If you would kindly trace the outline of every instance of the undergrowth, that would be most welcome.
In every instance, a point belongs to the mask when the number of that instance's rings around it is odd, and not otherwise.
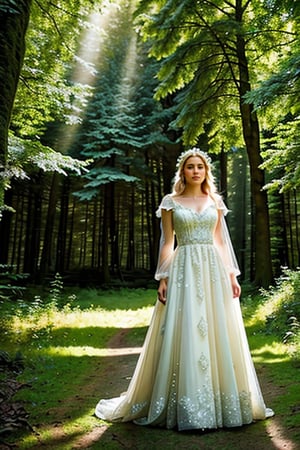
[[[0,337],[0,347],[13,354],[20,350],[25,367],[23,380],[32,384],[31,388],[26,389],[18,395],[25,403],[30,413],[30,421],[45,439],[47,427],[54,423],[60,411],[61,399],[73,398],[92,374],[103,371],[107,361],[106,347],[109,340],[121,329],[128,330],[127,341],[131,345],[141,345],[151,316],[152,307],[156,298],[156,290],[136,289],[103,290],[89,289],[65,289],[61,277],[57,274],[45,293],[37,287],[24,298],[4,301],[0,301],[0,325],[3,332]],[[254,350],[260,365],[270,361],[270,355],[277,358],[276,363],[270,363],[270,369],[280,377],[285,376],[285,381],[276,377],[276,382],[287,385],[293,376],[295,368],[291,367],[290,360],[299,357],[300,327],[300,271],[285,270],[274,286],[268,290],[250,294],[242,302],[243,312]],[[65,421],[64,414],[68,414],[68,423],[72,430],[80,428],[82,434],[96,424],[91,417],[92,411],[88,401],[93,404],[94,397],[80,404],[80,410],[76,403],[69,405],[66,412],[61,412],[61,420]],[[29,441],[35,442],[36,436],[28,434]],[[282,409],[286,412],[286,400]],[[286,350],[289,354],[282,360]],[[263,349],[268,344],[268,353]],[[290,369],[292,376],[286,377]],[[276,405],[276,409],[280,411],[280,406]]]
[[[270,288],[269,290],[262,290],[263,302],[260,307],[266,312],[265,327],[265,333],[279,336],[283,343],[289,345],[292,349],[298,359],[300,356],[300,270],[293,271],[289,269],[285,269],[282,276],[277,280],[275,286]]]

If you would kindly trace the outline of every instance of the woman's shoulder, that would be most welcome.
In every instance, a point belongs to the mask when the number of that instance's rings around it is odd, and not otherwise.
[[[161,210],[163,209],[168,211],[174,209],[174,203],[172,194],[168,194],[163,197],[158,209],[156,212],[157,217],[161,217]]]
[[[228,209],[221,195],[217,193],[215,195],[214,193],[213,199],[215,203],[218,210],[220,210],[226,215],[229,210]]]

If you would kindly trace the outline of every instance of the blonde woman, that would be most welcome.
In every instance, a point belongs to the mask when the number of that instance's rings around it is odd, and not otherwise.
[[[235,427],[272,416],[274,411],[266,408],[252,361],[243,324],[239,301],[241,289],[237,279],[239,271],[224,218],[227,210],[221,198],[217,193],[212,176],[209,157],[199,149],[193,148],[183,153],[178,160],[173,192],[163,198],[157,214],[161,219],[161,237],[158,263],[155,277],[159,282],[157,303],[133,377],[126,393],[113,399],[100,400],[95,412],[98,417],[111,421],[134,421],[138,424],[180,429],[216,429],[222,427]]]

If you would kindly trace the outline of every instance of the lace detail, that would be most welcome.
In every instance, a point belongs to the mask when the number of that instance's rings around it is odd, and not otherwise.
[[[191,245],[213,245],[213,232],[217,219],[217,211],[215,205],[211,205],[204,210],[201,215],[195,212],[178,204],[176,204],[173,214],[174,227],[176,231],[176,235],[178,246]]]
[[[199,331],[202,338],[206,337],[207,333],[207,321],[203,318],[205,317],[201,317],[200,322],[199,320],[198,327]]]
[[[141,403],[136,403],[131,406],[131,414],[134,416],[138,414],[147,406],[148,403],[149,402],[145,401]]]
[[[171,389],[170,394],[167,411],[167,428],[171,429],[175,427],[176,426],[177,416],[177,387],[178,389],[177,382],[177,377],[176,373],[173,373],[171,385]]]
[[[235,427],[243,424],[251,423],[252,419],[251,409],[250,394],[242,391],[239,395],[227,395],[223,393],[213,393],[212,389],[205,384],[201,389],[198,389],[193,400],[186,396],[182,397],[178,403],[179,409],[179,415],[181,423],[184,429],[204,428],[215,428],[224,426],[229,427]]]
[[[209,365],[209,361],[207,357],[205,356],[203,352],[202,352],[200,357],[199,359],[199,363],[202,370],[205,371],[208,369]]]
[[[214,410],[214,402],[212,390],[205,385],[203,385],[202,388],[197,390],[194,401],[189,397],[185,396],[180,399],[178,406],[179,406],[178,411],[179,410],[178,414],[180,419],[181,426],[185,429],[192,429],[196,428],[200,429],[211,428],[216,428],[216,422]]]

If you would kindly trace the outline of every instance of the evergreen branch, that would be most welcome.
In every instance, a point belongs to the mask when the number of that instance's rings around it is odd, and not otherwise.
[[[203,105],[213,101],[217,100],[221,98],[226,98],[224,99],[232,98],[236,99],[240,97],[239,96],[238,94],[230,93],[225,93],[221,94],[219,93],[215,93],[211,95],[210,95],[204,99],[197,101],[194,102],[195,105],[199,105],[197,104]]]
[[[38,0],[34,0],[43,13],[48,17],[53,24],[59,36],[63,39],[63,36],[59,29],[59,28],[55,19],[52,14],[50,14],[48,10],[42,6],[40,2]]]
[[[215,2],[211,2],[211,1],[206,0],[202,2],[206,4],[210,7],[215,8],[213,9],[217,10],[228,17],[231,17],[231,14],[229,13],[224,9],[218,6]],[[229,2],[227,1],[223,2],[233,9],[236,7]]]
[[[52,23],[59,37],[61,38],[62,42],[68,50],[68,51],[72,52],[72,50],[65,41],[63,34],[60,30],[55,18],[46,8],[42,6],[39,0],[34,0],[35,2],[41,10],[49,19]],[[76,15],[58,6],[51,2],[50,1],[50,5],[51,5],[57,9],[62,11],[66,14],[70,16],[75,18],[79,18],[80,16],[81,15]]]
[[[250,4],[251,4],[251,0],[247,0],[244,6],[245,7],[242,7],[243,14],[247,9]]]
[[[236,87],[239,91],[239,85],[236,78],[230,59],[227,53],[225,44],[222,41],[214,30],[213,28],[202,16],[198,15],[200,19],[205,25],[210,32],[215,38],[219,45],[222,50],[228,65],[230,72],[231,72],[233,81],[236,86]]]
[[[58,10],[61,11],[67,15],[68,15],[77,19],[80,18],[80,14],[75,14],[69,10],[67,10],[56,4],[50,1],[49,5]],[[38,0],[34,0],[36,1]]]
[[[204,65],[209,61],[212,59],[216,59],[217,57],[224,56],[224,55],[223,51],[222,53],[215,53],[199,59],[187,62],[182,62],[178,63],[178,67],[182,66],[183,67],[195,64],[199,64]],[[223,62],[219,60],[220,61],[206,65],[205,68],[207,71],[207,68],[211,68],[217,66]],[[233,65],[238,65],[238,63],[232,60],[231,63]],[[230,55],[233,57],[235,57],[235,55]]]
[[[261,30],[247,31],[243,34],[246,36],[249,35],[253,36],[254,35],[258,36],[259,35],[269,34],[271,33],[283,35],[292,36],[295,38],[291,41],[288,43],[292,43],[297,41],[297,33],[288,31],[286,30],[267,29],[265,30]],[[285,45],[287,44],[286,42]]]

